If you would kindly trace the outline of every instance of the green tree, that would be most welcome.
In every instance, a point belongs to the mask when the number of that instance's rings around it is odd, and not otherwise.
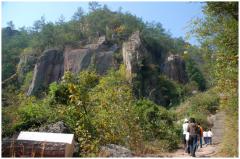
[[[226,111],[227,117],[227,128],[225,134],[226,135],[223,144],[222,154],[228,156],[238,156],[238,123],[238,69],[238,6],[238,2],[207,2],[203,9],[205,15],[205,19],[201,19],[194,23],[194,32],[196,36],[200,39],[203,47],[211,53],[212,60],[214,60],[214,75],[219,94],[221,94],[221,98],[220,102],[222,110]]]
[[[80,21],[84,14],[84,9],[83,11],[82,7],[78,7],[77,11],[76,11],[72,17],[72,19],[76,21]]]
[[[94,2],[90,2],[88,3],[90,12],[93,11],[95,11],[101,7],[102,6],[98,3],[100,2],[92,1]]]

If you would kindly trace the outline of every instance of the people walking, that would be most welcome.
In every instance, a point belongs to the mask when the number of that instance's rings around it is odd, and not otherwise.
[[[195,154],[196,151],[198,138],[197,133],[198,128],[194,118],[190,118],[189,121],[188,127],[187,130],[189,133],[189,143],[190,153],[192,157],[196,157]]]
[[[190,154],[189,140],[189,132],[186,132],[186,138],[185,136],[186,141],[186,145],[185,152],[189,154]]]
[[[208,138],[208,142],[211,146],[212,144],[212,138],[213,134],[210,128],[207,133]]]
[[[198,124],[198,136],[200,144],[200,148],[202,148],[202,141],[203,133],[203,129],[200,124],[199,122]]]
[[[188,120],[188,118],[187,120],[185,117],[184,122],[182,126],[183,130],[183,140],[184,148],[185,152],[188,152],[187,148],[188,150],[188,144],[187,141],[188,143],[187,139],[186,141],[187,137],[186,135],[189,135],[187,131],[188,127],[188,123],[189,125]]]
[[[203,135],[204,143],[207,147],[208,141],[208,132],[207,131],[203,131]]]

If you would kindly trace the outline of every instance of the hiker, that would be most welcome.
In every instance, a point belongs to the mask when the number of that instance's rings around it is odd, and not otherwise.
[[[188,119],[185,118],[184,121],[183,126],[182,124],[183,130],[183,139],[184,149],[186,153],[187,151],[187,147],[188,143],[187,145],[186,135],[188,132],[187,133],[188,123]]]
[[[211,129],[209,129],[209,131],[207,133],[208,138],[208,142],[211,146],[212,144],[212,140],[213,132],[212,134]]]
[[[190,154],[189,140],[189,132],[186,132],[185,141],[186,139],[186,145],[185,152],[189,154]]]
[[[200,124],[199,122],[198,124],[198,136],[200,144],[200,148],[202,148],[202,141],[203,133],[203,129]]]
[[[189,132],[189,142],[190,154],[192,157],[196,157],[195,154],[197,146],[198,137],[197,136],[197,130],[198,128],[196,122],[195,124],[195,120],[194,118],[190,118],[187,131]]]
[[[207,131],[203,131],[203,135],[204,143],[207,147],[208,141],[208,132]]]

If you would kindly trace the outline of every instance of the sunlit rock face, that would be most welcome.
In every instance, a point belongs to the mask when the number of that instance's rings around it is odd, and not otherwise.
[[[140,35],[139,36],[139,31],[136,32],[132,34],[132,35],[127,42],[124,42],[122,48],[123,61],[126,68],[127,75],[126,75],[130,82],[131,80],[132,82],[133,75],[139,72],[140,70],[141,65],[143,60],[146,53],[146,49],[143,46],[141,42]]]
[[[41,55],[37,62],[34,69],[33,79],[28,91],[27,95],[35,95],[36,93],[44,88],[47,88],[49,84],[55,81],[59,81],[63,75],[63,52],[57,49],[49,49],[45,51],[44,52],[42,56]]]
[[[96,69],[97,73],[102,74],[106,73],[109,68],[113,67],[114,63],[113,55],[116,50],[118,50],[118,49],[117,45],[112,45],[107,43],[105,36],[101,36],[103,37],[99,37],[98,41],[96,43],[84,45],[85,46],[79,46],[76,48],[70,46],[66,47],[64,54],[64,71],[68,71],[76,73],[78,73],[83,70],[90,68],[88,67],[93,67]]]
[[[120,48],[115,44],[108,44],[104,36],[102,36],[94,43],[88,44],[84,44],[84,45],[80,43],[72,45],[66,46],[65,50],[61,51],[57,49],[51,49],[44,51],[42,56],[40,56],[35,66],[34,71],[32,82],[30,86],[27,95],[36,95],[40,91],[48,87],[50,83],[59,81],[64,74],[64,72],[69,71],[74,73],[78,73],[84,70],[93,68],[97,73],[101,75],[106,73],[110,68],[114,67],[114,59],[113,54]]]

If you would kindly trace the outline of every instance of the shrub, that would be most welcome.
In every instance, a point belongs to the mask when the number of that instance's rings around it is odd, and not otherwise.
[[[159,90],[163,97],[163,102],[161,103],[164,103],[163,106],[171,107],[172,106],[179,104],[181,100],[183,97],[183,89],[181,85],[175,82],[170,80],[164,76],[160,75],[162,76],[159,76],[158,86],[157,86]]]
[[[200,122],[203,127],[206,128],[210,126],[207,120],[207,116],[211,114],[214,114],[218,108],[219,104],[219,99],[218,94],[217,94],[215,89],[213,88],[205,92],[199,93],[191,97],[179,106],[177,107],[175,111],[178,115],[178,119],[182,119],[188,117],[195,117],[197,122]]]
[[[110,143],[124,145],[131,148],[131,149],[136,150],[141,148],[141,131],[138,125],[138,121],[133,109],[132,105],[133,103],[133,99],[131,86],[127,83],[122,75],[122,70],[118,71],[112,71],[114,70],[109,71],[108,75],[102,78],[97,86],[91,91],[90,96],[91,103],[94,108],[94,113],[93,122],[96,128],[100,140],[100,144],[106,144]]]
[[[22,103],[17,111],[19,118],[18,122],[15,124],[14,129],[16,129],[18,131],[22,130],[26,130],[32,127],[37,127],[44,123],[48,121],[49,116],[51,115],[51,111],[48,106],[43,103],[45,102],[37,102],[34,98],[30,97],[27,97],[23,103],[22,101]]]
[[[148,100],[144,99],[136,102],[135,107],[136,112],[137,112],[140,122],[141,128],[143,129],[144,133],[145,140],[153,141],[157,139],[160,142],[165,143],[164,149],[167,150],[171,150],[175,149],[178,145],[179,139],[178,129],[179,129],[175,123],[176,121],[176,115],[172,112],[167,110],[163,107],[155,104]]]

